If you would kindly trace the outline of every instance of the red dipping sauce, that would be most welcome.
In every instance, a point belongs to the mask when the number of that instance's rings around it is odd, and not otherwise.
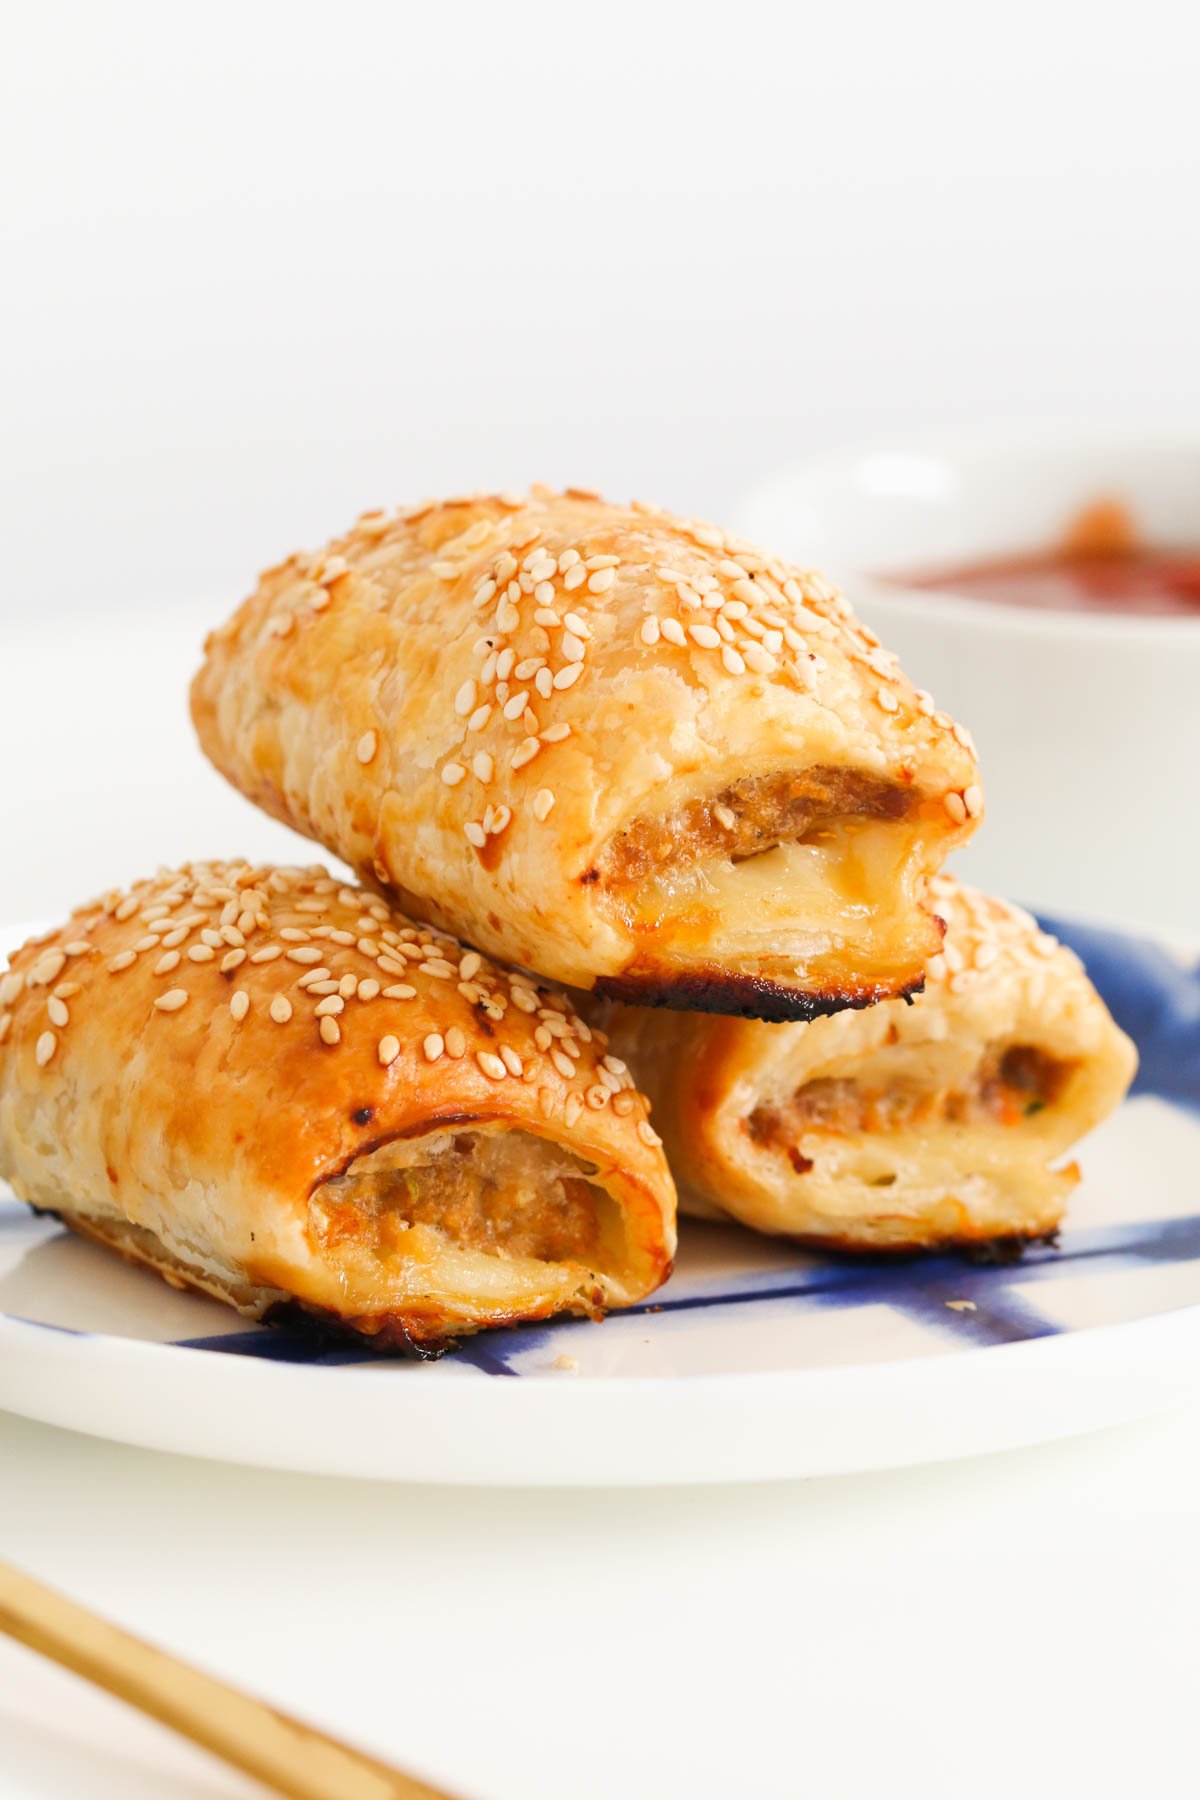
[[[969,598],[1043,610],[1091,611],[1145,615],[1200,617],[1200,550],[1150,548],[1143,544],[1124,506],[1103,500],[1083,512],[1057,548],[908,573],[894,578],[911,588],[951,591]]]

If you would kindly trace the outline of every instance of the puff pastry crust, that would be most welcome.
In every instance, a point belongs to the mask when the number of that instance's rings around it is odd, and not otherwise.
[[[234,863],[184,866],[80,908],[65,926],[23,947],[0,980],[0,1173],[19,1196],[179,1284],[220,1297],[255,1319],[295,1310],[364,1335],[382,1348],[433,1348],[462,1333],[566,1311],[594,1316],[642,1298],[668,1275],[674,1250],[674,1187],[659,1142],[626,1069],[560,994],[514,975],[320,869],[257,868]]]
[[[983,805],[970,737],[918,691],[830,586],[711,527],[643,507],[618,508],[580,491],[480,497],[367,516],[317,555],[297,555],[264,575],[254,595],[211,637],[192,691],[192,714],[206,754],[257,805],[326,845],[415,916],[434,921],[511,964],[627,1000],[765,1017],[804,1018],[915,989],[941,940],[925,899],[926,879],[977,823]]]
[[[626,1007],[606,1020],[614,1044],[652,1098],[685,1210],[846,1251],[904,1250],[1040,1237],[1054,1232],[1079,1173],[1076,1165],[1059,1161],[1072,1145],[1119,1104],[1136,1070],[1135,1048],[1112,1020],[1077,959],[1019,910],[940,875],[931,894],[947,925],[944,950],[929,967],[930,985],[910,1006],[895,1000],[864,1012],[790,1025],[674,1017]]]

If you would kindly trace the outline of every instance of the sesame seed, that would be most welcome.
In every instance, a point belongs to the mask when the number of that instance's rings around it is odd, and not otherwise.
[[[536,624],[549,629],[557,629],[561,623],[558,613],[551,608],[543,606],[538,608],[534,614],[534,620]]]
[[[458,974],[462,980],[470,980],[478,973],[482,966],[482,956],[477,952],[472,951],[464,955],[459,963]]]
[[[35,1058],[38,1066],[43,1067],[47,1065],[54,1055],[57,1047],[57,1039],[53,1031],[45,1031],[37,1039],[35,1050]]]
[[[465,717],[472,713],[476,706],[477,700],[477,688],[474,679],[468,679],[460,687],[455,697],[454,710],[458,716]]]
[[[554,674],[553,685],[556,690],[564,690],[573,686],[583,672],[583,663],[569,663]]]
[[[566,1123],[569,1127],[573,1127],[578,1120],[584,1109],[584,1101],[578,1093],[572,1092],[567,1096],[564,1108],[564,1115]]]
[[[516,659],[516,652],[511,646],[498,654],[495,669],[495,676],[502,681],[506,681],[511,673]]]
[[[983,796],[981,788],[977,785],[970,785],[963,792],[963,800],[967,816],[973,818],[978,818],[983,812]]]
[[[561,652],[568,662],[573,663],[582,662],[585,656],[586,650],[583,640],[571,631],[564,631],[561,641]]]
[[[210,946],[201,942],[190,947],[187,952],[188,959],[196,963],[204,963],[214,959],[214,952]]]
[[[882,687],[877,690],[875,697],[879,706],[888,713],[896,713],[899,709],[899,703],[894,693],[888,688]]]
[[[530,736],[525,738],[512,755],[510,766],[515,772],[528,763],[540,752],[541,744],[538,738]]]
[[[599,1110],[608,1105],[610,1098],[610,1090],[605,1085],[598,1083],[589,1087],[586,1091],[586,1103],[590,1109]]]
[[[291,1019],[293,1012],[291,1003],[284,994],[278,993],[271,1000],[269,1008],[270,1017],[277,1023],[282,1024],[286,1023]]]
[[[322,951],[315,946],[309,945],[289,949],[286,953],[287,959],[299,964],[310,965],[321,964]]]
[[[452,1059],[459,1060],[464,1056],[466,1049],[466,1036],[458,1026],[452,1026],[445,1032],[445,1044],[446,1052]]]
[[[0,978],[0,1005],[8,1006],[19,996],[24,986],[24,977],[20,972],[10,971]]]
[[[516,629],[520,621],[520,614],[516,605],[506,597],[497,608],[496,619],[499,629],[510,632]]]
[[[456,762],[451,762],[443,765],[441,772],[441,778],[444,784],[450,787],[456,787],[465,777],[467,772],[464,766]]]
[[[572,1062],[559,1047],[555,1047],[550,1054],[553,1065],[558,1072],[567,1080],[571,1080],[574,1075],[574,1066]]]
[[[182,1008],[188,1001],[190,996],[187,990],[180,988],[174,988],[156,998],[153,1004],[156,1009],[165,1012],[173,1012]]]
[[[478,586],[474,595],[474,604],[481,605],[489,603],[494,597],[497,590],[497,582],[490,577],[486,577]]]
[[[382,1066],[387,1067],[396,1060],[400,1052],[400,1042],[394,1035],[384,1035],[379,1041],[377,1048],[377,1057]]]
[[[341,977],[337,985],[337,991],[343,999],[353,998],[357,995],[358,978],[353,972],[349,972]]]
[[[106,965],[110,973],[120,972],[129,967],[136,961],[136,956],[132,949],[116,954]]]
[[[246,960],[247,952],[241,948],[235,948],[228,951],[221,961],[219,966],[222,973],[228,973],[240,966],[242,962]]]
[[[476,733],[482,730],[489,720],[493,709],[491,703],[485,703],[477,708],[470,716],[467,728],[471,733]]]
[[[503,716],[507,721],[512,722],[520,718],[523,713],[528,702],[529,696],[528,692],[523,690],[514,695],[503,705]]]
[[[724,666],[729,673],[735,675],[745,674],[746,664],[741,654],[727,643],[722,649],[722,661]]]
[[[180,951],[173,949],[164,953],[154,966],[154,973],[158,975],[167,974],[177,967],[181,960]]]
[[[54,996],[67,1001],[83,990],[80,983],[72,981],[58,983],[53,990]]]
[[[563,585],[566,591],[573,591],[582,585],[588,578],[588,572],[585,565],[580,561],[568,568],[563,577]]]
[[[365,1004],[375,999],[381,991],[381,985],[379,981],[371,977],[358,980],[357,997],[360,1002]]]
[[[684,629],[678,620],[672,617],[665,617],[660,622],[661,634],[667,641],[680,647],[685,647],[687,640]]]
[[[442,1056],[445,1046],[441,1033],[433,1032],[426,1036],[423,1042],[423,1051],[426,1058],[430,1063],[434,1063]]]
[[[64,952],[67,957],[72,958],[88,953],[94,948],[88,940],[72,940],[64,945]]]
[[[651,1147],[661,1146],[662,1139],[654,1130],[647,1121],[643,1120],[638,1123],[637,1134],[643,1143]]]
[[[554,681],[552,672],[548,667],[542,666],[534,677],[534,684],[537,692],[542,699],[549,699],[554,689]]]
[[[775,657],[759,644],[752,642],[742,645],[742,655],[747,666],[756,673],[770,674],[775,672],[778,665]]]
[[[47,1013],[52,1024],[60,1028],[65,1028],[69,1022],[69,1011],[66,1005],[60,998],[52,995],[47,1002]]]
[[[251,953],[249,959],[252,964],[260,965],[276,960],[282,955],[282,947],[278,945],[270,945]]]
[[[963,823],[967,816],[967,812],[964,800],[961,794],[955,791],[950,791],[945,795],[943,804],[946,812],[952,821],[957,824]]]
[[[532,808],[535,817],[538,822],[544,822],[555,805],[555,796],[552,791],[542,787],[534,797]]]
[[[626,1090],[614,1096],[612,1103],[612,1111],[622,1117],[628,1116],[634,1109],[636,1105],[635,1095],[631,1092]]]
[[[552,581],[544,578],[536,581],[533,592],[534,598],[540,607],[548,607],[554,601],[555,593]]]
[[[356,756],[360,764],[367,765],[372,761],[376,753],[377,745],[377,735],[374,730],[369,730],[359,738],[356,747]]]
[[[644,619],[640,631],[641,642],[649,648],[658,643],[661,635],[659,621],[653,614]]]
[[[341,1032],[337,1020],[331,1016],[321,1016],[319,1023],[319,1034],[322,1042],[330,1046],[335,1045],[341,1041]]]
[[[615,570],[610,564],[595,570],[588,576],[587,583],[588,590],[592,593],[598,595],[606,592],[613,585],[615,578]]]
[[[489,1051],[478,1051],[476,1055],[476,1062],[481,1071],[490,1079],[497,1081],[504,1080],[508,1073],[506,1066],[499,1056]]]
[[[237,990],[231,996],[229,1003],[229,1011],[236,1022],[242,1021],[248,1013],[250,1004],[249,997],[245,990]]]
[[[697,646],[707,649],[716,649],[721,647],[721,639],[719,633],[711,626],[704,624],[694,624],[688,628],[688,634]]]
[[[737,822],[736,815],[732,809],[723,803],[716,803],[713,809],[715,817],[724,829],[730,830],[734,828]]]

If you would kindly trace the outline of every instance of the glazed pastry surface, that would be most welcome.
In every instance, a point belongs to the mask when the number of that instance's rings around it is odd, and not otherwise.
[[[830,585],[710,527],[648,508],[609,506],[590,494],[536,489],[530,497],[487,496],[368,516],[317,555],[296,555],[268,573],[238,612],[212,635],[192,690],[193,718],[208,757],[253,802],[328,847],[403,906],[513,965],[625,1000],[761,1017],[804,1018],[915,989],[941,938],[924,896],[928,878],[975,827],[984,806],[970,737],[912,685]]]
[[[393,1348],[425,1348],[478,1328],[570,1312],[594,1316],[644,1297],[668,1275],[674,1250],[674,1190],[657,1136],[626,1070],[559,993],[510,972],[323,871],[216,863],[171,870],[79,909],[65,926],[23,947],[0,980],[0,1174],[21,1197],[172,1281],[220,1297],[255,1319],[294,1310]]]
[[[870,1010],[795,1025],[689,1018],[624,1007],[605,1020],[614,1044],[652,1098],[684,1210],[843,1250],[902,1250],[1043,1237],[1056,1229],[1079,1172],[1063,1155],[1122,1100],[1136,1069],[1136,1052],[1110,1016],[1074,954],[1045,934],[1020,910],[940,875],[930,896],[947,927],[943,952],[930,964],[927,989],[911,1003],[888,1001]]]

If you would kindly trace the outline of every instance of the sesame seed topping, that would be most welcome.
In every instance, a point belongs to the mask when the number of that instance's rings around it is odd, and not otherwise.
[[[382,1037],[379,1041],[377,1048],[377,1056],[381,1065],[385,1067],[389,1066],[398,1058],[400,1051],[400,1042],[394,1035],[389,1034]]]
[[[568,1127],[573,1127],[578,1120],[584,1109],[584,1101],[577,1092],[571,1092],[566,1099],[564,1109],[564,1117]]]
[[[541,743],[539,739],[529,735],[521,743],[513,753],[510,762],[511,768],[515,771],[529,763],[539,752],[541,748]]]
[[[377,749],[377,733],[373,730],[369,730],[359,738],[356,747],[356,756],[360,764],[367,765],[373,760]]]
[[[186,1005],[190,997],[188,991],[182,988],[174,988],[157,997],[153,1004],[156,1009],[165,1012],[174,1012]]]
[[[693,624],[688,629],[688,634],[697,646],[707,649],[716,649],[721,647],[721,639],[719,633],[711,626],[704,624]]]
[[[538,822],[544,822],[555,805],[555,796],[550,789],[541,788],[534,797],[532,808],[535,817]]]
[[[35,1059],[38,1066],[43,1067],[47,1065],[54,1055],[57,1047],[57,1039],[53,1031],[45,1031],[38,1037],[35,1048]]]
[[[287,959],[296,963],[306,965],[315,965],[320,964],[322,956],[321,950],[312,945],[290,948],[286,953]]]
[[[467,729],[473,733],[477,733],[485,727],[491,715],[493,709],[491,703],[485,703],[477,708],[469,717]]]
[[[454,787],[461,783],[467,772],[464,766],[456,762],[450,762],[443,765],[441,772],[441,779],[448,787]]]
[[[270,1002],[269,1011],[270,1016],[275,1023],[284,1024],[290,1020],[293,1014],[292,1004],[284,994],[276,993]]]
[[[962,824],[967,816],[967,809],[962,795],[955,791],[950,791],[945,795],[943,804],[946,812],[952,821],[956,824]]]
[[[967,816],[973,818],[978,818],[983,812],[983,795],[980,786],[972,784],[963,791],[963,800]]]
[[[735,675],[745,674],[746,664],[742,656],[733,646],[726,644],[722,650],[722,661],[724,666],[729,673]]]
[[[177,967],[181,960],[180,951],[173,949],[164,953],[155,964],[154,973],[158,975],[167,974]]]
[[[660,622],[660,628],[662,637],[671,643],[679,647],[686,647],[687,638],[683,627],[678,620],[673,617],[665,617]]]
[[[382,988],[383,997],[396,1000],[407,1000],[415,997],[417,989],[407,984],[396,984]]]
[[[110,973],[120,972],[133,965],[136,960],[135,951],[127,950],[116,955],[110,959],[106,966]]]
[[[221,959],[220,966],[221,972],[228,973],[240,966],[242,962],[246,960],[247,952],[241,948],[233,948]]]
[[[656,1147],[662,1144],[662,1139],[654,1130],[647,1121],[643,1120],[638,1123],[637,1134],[643,1143],[651,1147]]]
[[[514,695],[503,705],[503,717],[511,723],[521,717],[528,702],[529,696],[528,691],[521,691]]]
[[[899,703],[893,691],[885,687],[881,687],[876,692],[875,698],[879,706],[888,713],[896,713],[899,709]]]
[[[577,562],[567,569],[563,577],[563,586],[569,592],[573,591],[583,585],[588,579],[588,572],[585,565],[581,562]]]
[[[208,944],[199,943],[189,947],[187,954],[188,959],[196,963],[204,963],[214,959],[214,952]]]
[[[587,583],[588,590],[594,594],[602,594],[612,587],[615,579],[615,569],[610,563],[596,569],[588,576]]]
[[[52,1024],[60,1028],[64,1028],[68,1025],[70,1016],[68,1008],[61,998],[53,995],[47,1001],[47,1013]]]
[[[319,1021],[319,1034],[323,1043],[330,1046],[336,1045],[341,1039],[341,1032],[337,1020],[331,1016],[322,1016]]]
[[[63,948],[65,956],[72,958],[91,952],[94,947],[87,940],[77,939],[66,943]]]
[[[466,717],[473,712],[477,703],[477,687],[474,679],[467,679],[460,687],[455,697],[454,704],[454,710],[459,717]]]
[[[505,1064],[498,1055],[488,1051],[478,1051],[476,1055],[476,1062],[481,1071],[491,1080],[500,1081],[506,1078],[508,1071]]]
[[[440,1033],[432,1032],[425,1037],[423,1043],[423,1050],[426,1060],[431,1063],[435,1063],[443,1054],[445,1047],[444,1039]]]
[[[245,990],[237,990],[230,996],[229,1007],[230,1013],[236,1022],[242,1021],[248,1013],[250,1004],[249,996]]]
[[[556,672],[553,678],[553,685],[556,690],[564,690],[573,686],[583,672],[583,663],[569,663]]]

